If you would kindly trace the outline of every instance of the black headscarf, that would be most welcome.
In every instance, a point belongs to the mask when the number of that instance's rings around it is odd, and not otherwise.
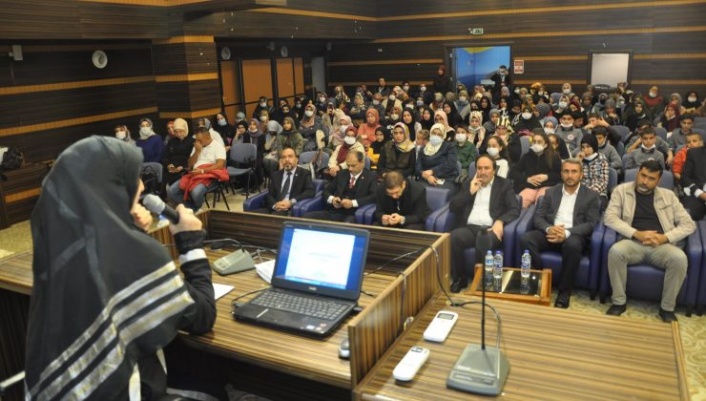
[[[165,249],[156,241],[134,226],[130,210],[137,191],[143,156],[139,149],[113,138],[93,136],[77,142],[62,153],[43,183],[41,195],[31,217],[34,252],[33,264],[34,284],[30,304],[26,358],[26,376],[27,394],[32,399],[53,399],[74,398],[109,399],[126,398],[130,378],[139,359],[151,355],[171,341],[176,334],[180,319],[194,302]]]

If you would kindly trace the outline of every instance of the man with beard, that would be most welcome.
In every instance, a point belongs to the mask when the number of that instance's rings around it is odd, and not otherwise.
[[[625,183],[615,187],[604,215],[605,225],[620,234],[623,238],[611,246],[608,253],[608,271],[612,288],[612,305],[605,314],[618,316],[626,311],[626,286],[628,265],[646,262],[665,271],[665,275],[659,314],[660,318],[665,322],[677,321],[674,311],[677,296],[685,278],[688,264],[687,257],[683,249],[686,237],[694,232],[696,228],[695,224],[672,190],[658,187],[663,171],[662,165],[657,160],[649,160],[642,163],[634,182]]]
[[[595,226],[599,220],[599,208],[600,204],[598,193],[581,184],[583,175],[582,162],[577,159],[568,159],[563,162],[561,173],[563,184],[558,184],[547,191],[533,218],[534,230],[524,233],[520,238],[521,249],[529,250],[532,260],[532,265],[536,268],[542,266],[540,252],[544,250],[554,250],[562,253],[562,272],[555,307],[569,308],[571,291],[573,288],[575,273],[579,266],[582,255]]]
[[[287,147],[281,151],[279,160],[281,168],[271,174],[271,177],[266,198],[266,208],[256,210],[256,212],[274,214],[284,216],[290,216],[294,205],[299,201],[313,197],[315,193],[310,172],[298,166],[298,158],[293,148]]]

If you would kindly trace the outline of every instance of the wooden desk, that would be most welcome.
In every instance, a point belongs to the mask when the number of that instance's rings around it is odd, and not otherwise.
[[[508,400],[622,400],[632,399],[669,400],[685,400],[689,398],[678,326],[676,322],[670,325],[657,322],[637,321],[607,316],[597,316],[559,309],[499,300],[489,302],[501,313],[503,336],[502,350],[508,358],[511,366],[502,397]],[[446,388],[446,379],[462,350],[470,343],[480,343],[480,306],[474,305],[451,309],[459,313],[459,320],[444,344],[435,344],[422,340],[422,333],[438,310],[449,308],[444,297],[438,296],[423,309],[414,323],[394,344],[354,391],[354,400],[488,400],[487,396],[478,396]],[[410,347],[416,344],[430,349],[431,355],[414,380],[407,383],[396,383],[391,372]],[[487,342],[494,343],[496,328],[494,320],[488,320],[486,328]],[[464,300],[478,299],[464,295]]]
[[[538,304],[547,306],[551,305],[552,269],[544,269],[542,270],[531,270],[532,275],[541,275],[541,285],[539,296],[533,295],[527,295],[495,292],[486,290],[486,298],[508,300],[533,304]],[[481,280],[484,275],[483,266],[476,266],[474,278],[467,292],[478,297],[482,296]],[[511,271],[519,273],[521,269],[517,268],[513,268],[505,267],[503,271]]]
[[[330,337],[323,340],[311,339],[236,321],[231,316],[231,301],[237,296],[248,291],[267,286],[254,271],[224,277],[214,274],[213,282],[233,285],[235,289],[217,302],[218,317],[213,332],[203,336],[181,336],[186,343],[205,351],[340,388],[352,389],[366,374],[398,336],[405,318],[416,315],[438,289],[439,279],[448,287],[449,263],[437,264],[430,246],[435,248],[443,262],[449,259],[450,247],[448,234],[443,234],[390,229],[379,227],[365,227],[372,233],[367,262],[368,269],[377,267],[397,256],[413,250],[420,250],[419,254],[390,264],[387,268],[365,277],[363,290],[376,294],[375,298],[362,294],[359,302],[364,308],[360,314],[351,318]],[[235,238],[241,241],[274,249],[278,243],[282,224],[290,218],[244,213],[212,211],[199,214],[211,238]],[[30,294],[32,283],[31,264],[32,252],[0,260],[0,288],[13,293]],[[351,360],[345,361],[338,359],[338,346],[346,335],[351,341]],[[151,235],[166,245],[174,243],[166,227],[153,231]],[[229,251],[210,251],[208,256],[215,260]],[[4,316],[0,307],[0,320]]]

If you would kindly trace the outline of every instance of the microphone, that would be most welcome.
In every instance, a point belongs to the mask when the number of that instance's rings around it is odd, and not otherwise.
[[[163,202],[159,197],[153,194],[149,194],[144,196],[142,203],[145,208],[151,212],[165,217],[171,222],[175,224],[179,224],[179,215],[177,211]]]

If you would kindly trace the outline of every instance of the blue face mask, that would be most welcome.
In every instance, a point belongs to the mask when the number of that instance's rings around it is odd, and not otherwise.
[[[225,119],[219,119],[218,121],[218,125],[221,126],[226,126],[227,123]]]

